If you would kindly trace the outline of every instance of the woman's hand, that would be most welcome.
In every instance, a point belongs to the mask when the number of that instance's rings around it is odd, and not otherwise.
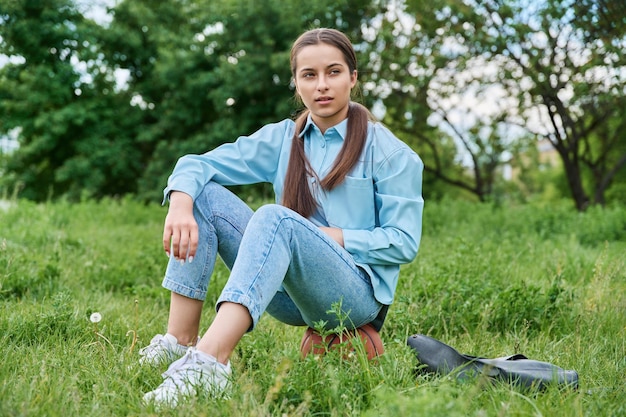
[[[168,256],[173,255],[175,259],[180,260],[183,264],[186,259],[191,263],[195,255],[198,244],[198,226],[193,214],[193,198],[186,193],[174,191],[170,195],[169,199],[170,201],[168,213],[165,220],[163,238],[163,247]]]
[[[328,235],[340,245],[343,247],[344,246],[343,233],[342,229],[338,228],[330,227],[325,227],[321,226],[320,229],[322,231]]]

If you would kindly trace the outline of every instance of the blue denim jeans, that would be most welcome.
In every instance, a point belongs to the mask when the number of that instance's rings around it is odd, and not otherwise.
[[[199,227],[199,246],[193,261],[182,264],[170,258],[163,283],[164,287],[176,293],[193,299],[204,300],[218,254],[231,271],[230,276],[218,299],[216,309],[222,302],[233,302],[245,306],[249,311],[253,321],[252,329],[265,311],[280,321],[295,326],[313,326],[320,321],[327,321],[327,329],[337,326],[341,319],[346,327],[359,327],[375,319],[382,306],[375,298],[369,276],[357,266],[349,253],[310,221],[284,206],[273,204],[264,205],[254,213],[237,195],[211,181],[194,203],[194,214]],[[334,303],[340,302],[343,318],[329,311]]]

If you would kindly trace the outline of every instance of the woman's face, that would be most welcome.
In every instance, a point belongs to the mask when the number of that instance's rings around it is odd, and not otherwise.
[[[301,49],[296,56],[296,69],[294,77],[296,89],[306,107],[310,110],[313,120],[322,132],[344,120],[347,116],[351,90],[357,82],[357,70],[351,72],[341,51],[337,48],[328,44],[322,43],[315,45],[307,46]]]

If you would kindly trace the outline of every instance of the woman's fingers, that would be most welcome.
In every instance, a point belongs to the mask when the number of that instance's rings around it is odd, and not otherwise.
[[[166,225],[164,227],[163,237],[162,242],[163,248],[168,257],[171,255],[172,248],[171,246],[171,242],[172,230],[170,226],[169,228],[166,221]]]
[[[179,192],[173,192],[170,196],[170,207],[167,215],[165,221],[163,237],[163,247],[168,256],[172,256],[183,263],[187,260],[192,261],[197,249],[198,241],[198,226],[193,214],[193,201],[189,195]]]
[[[198,227],[193,217],[179,223],[175,221],[172,226],[166,219],[163,236],[163,246],[164,250],[168,256],[172,256],[176,259],[182,261],[192,261],[196,253],[198,242]]]
[[[196,223],[195,227],[190,230],[189,236],[188,259],[189,262],[192,262],[196,254],[197,248],[198,246],[199,236],[197,224]]]

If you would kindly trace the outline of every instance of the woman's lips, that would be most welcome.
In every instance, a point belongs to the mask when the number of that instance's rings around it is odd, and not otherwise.
[[[315,100],[317,103],[322,104],[327,104],[331,102],[333,98],[325,96],[324,97],[320,97]]]

